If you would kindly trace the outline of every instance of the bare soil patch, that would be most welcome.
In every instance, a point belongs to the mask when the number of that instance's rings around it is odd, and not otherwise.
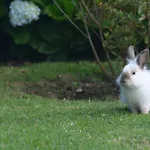
[[[93,100],[94,99],[99,99],[103,100],[115,98],[116,99],[118,95],[117,89],[116,88],[113,84],[106,81],[92,81],[92,79],[86,79],[78,81],[75,79],[71,77],[67,76],[58,76],[57,79],[52,80],[48,79],[42,79],[40,82],[36,83],[25,83],[23,87],[20,89],[24,92],[28,94],[35,94],[44,97],[54,98],[63,100],[68,99],[68,100],[85,99]]]

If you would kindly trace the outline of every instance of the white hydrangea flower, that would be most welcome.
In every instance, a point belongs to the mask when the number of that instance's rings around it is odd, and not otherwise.
[[[32,2],[19,0],[14,0],[10,5],[10,9],[9,16],[11,24],[15,27],[18,26],[22,26],[26,24],[28,24],[35,20],[38,20],[39,18],[40,13],[41,11],[39,7]]]

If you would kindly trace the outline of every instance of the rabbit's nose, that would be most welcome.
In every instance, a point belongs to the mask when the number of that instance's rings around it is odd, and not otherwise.
[[[125,80],[121,80],[121,83],[125,83],[126,81]]]
[[[122,75],[120,82],[123,83],[127,82],[126,81],[125,78],[127,77],[124,75]]]

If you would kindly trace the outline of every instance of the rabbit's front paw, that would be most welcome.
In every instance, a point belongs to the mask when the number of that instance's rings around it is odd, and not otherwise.
[[[149,107],[147,106],[142,106],[140,109],[141,113],[144,114],[148,114],[149,112]]]

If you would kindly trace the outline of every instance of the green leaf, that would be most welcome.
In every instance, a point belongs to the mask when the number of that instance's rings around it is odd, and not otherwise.
[[[22,32],[18,31],[17,32],[13,32],[11,33],[14,39],[14,42],[17,44],[26,44],[30,38],[30,33],[25,31],[20,31]]]
[[[138,14],[141,14],[147,10],[147,3],[145,2],[143,2],[142,5],[139,6],[138,10]]]
[[[149,36],[147,34],[144,39],[145,43],[145,44],[149,44]]]
[[[57,7],[58,6],[53,5],[49,5],[45,7],[45,9],[44,13],[45,13],[50,17],[51,17],[56,20],[58,21],[62,21],[66,20],[66,18]]]
[[[9,32],[9,33],[13,38],[15,43],[18,44],[25,44],[29,41],[30,37],[30,33],[26,30],[20,29],[15,29]]]
[[[69,0],[63,1],[61,0],[59,1],[61,6],[62,6],[64,10],[67,15],[72,16],[74,11],[75,7],[72,1],[73,0]]]
[[[40,33],[37,27],[35,26],[34,25],[31,29],[31,33],[32,32],[30,40],[29,39],[28,44],[38,51],[39,52],[47,54],[51,54],[55,52],[60,50],[59,47],[56,47],[44,39],[43,38]],[[49,34],[49,33],[50,32],[46,33]]]
[[[95,0],[97,2],[95,3],[99,3],[103,1],[101,0]]]
[[[64,0],[66,1],[59,0],[55,0],[55,3],[51,5],[49,4],[45,6],[45,10],[44,11],[47,15],[48,13],[48,16],[53,18],[54,19],[58,21],[62,21],[67,20],[67,19],[62,12],[62,11],[70,18],[72,18],[73,14],[74,16],[75,10],[75,4],[70,0]]]
[[[5,4],[4,5],[4,0],[0,0],[0,18],[6,15],[7,15],[8,11],[8,10]]]
[[[104,33],[104,35],[105,39],[109,39],[110,37],[109,33],[108,32]]]
[[[40,5],[44,6],[45,2],[44,4],[45,1],[41,0],[32,0],[32,2],[33,2]]]
[[[8,33],[13,39],[16,44],[27,44],[28,40],[29,42],[30,37],[30,33],[28,28],[24,27],[13,27],[9,24],[6,24],[4,28],[4,31]]]
[[[44,40],[53,45],[57,47],[66,48],[68,44],[68,40],[69,40],[72,35],[73,37],[71,30],[70,30],[68,25],[67,24],[52,22],[47,23],[49,22],[46,23],[48,24],[42,24],[38,26],[38,29],[40,34]],[[59,42],[59,46],[58,44]]]
[[[83,11],[79,11],[79,12],[75,14],[76,18],[75,20],[82,20],[84,18],[85,14]]]
[[[43,39],[39,37],[37,38],[33,38],[27,43],[39,52],[47,54],[51,54],[60,50],[58,48],[51,45],[43,40]]]
[[[110,21],[111,20],[108,20],[104,19],[102,23],[102,27],[105,28],[110,28],[111,24],[112,25]]]

